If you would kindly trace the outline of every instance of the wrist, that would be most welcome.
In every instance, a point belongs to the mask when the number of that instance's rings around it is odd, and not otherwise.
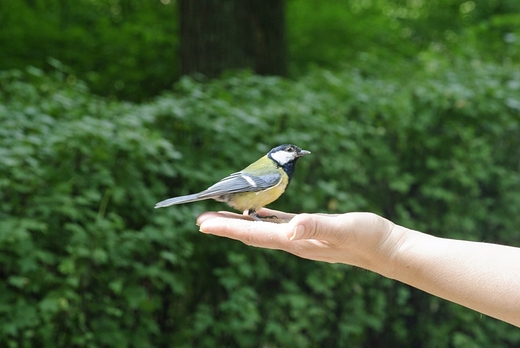
[[[375,248],[372,254],[373,256],[369,261],[367,269],[369,269],[391,279],[396,279],[397,275],[402,269],[402,261],[405,256],[402,254],[406,254],[406,248],[412,243],[413,235],[413,231],[402,226],[393,223],[388,220],[382,219],[386,222],[386,226],[384,235]]]

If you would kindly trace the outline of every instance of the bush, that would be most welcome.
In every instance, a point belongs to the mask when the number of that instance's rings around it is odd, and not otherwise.
[[[79,79],[87,82],[93,92],[101,95],[136,101],[145,99],[158,94],[165,89],[169,89],[178,77],[177,50],[178,46],[177,27],[177,12],[174,2],[124,0],[77,1],[72,7],[67,1],[49,0],[47,1],[5,1],[0,4],[0,12],[2,16],[2,25],[0,29],[0,42],[3,48],[0,52],[0,70],[13,69],[23,69],[28,65],[51,71],[56,68],[56,60],[65,63]]]
[[[353,346],[502,346],[519,344],[520,336],[514,327],[384,278],[353,267],[310,262],[278,251],[254,249],[236,242],[196,233],[195,216],[207,209],[224,209],[221,203],[207,201],[154,211],[154,203],[168,197],[201,190],[226,174],[244,167],[277,144],[292,142],[314,153],[301,160],[288,192],[270,207],[297,212],[340,212],[360,210],[373,211],[402,224],[440,236],[520,245],[517,229],[520,218],[519,130],[520,102],[520,74],[512,67],[442,60],[438,57],[423,55],[420,66],[404,80],[365,77],[353,69],[337,72],[318,70],[296,81],[242,74],[202,83],[184,77],[173,91],[143,105],[111,102],[91,95],[83,84],[60,72],[51,77],[36,70],[3,72],[0,82],[0,115],[1,187],[0,271],[4,280],[0,285],[0,340],[10,347],[41,346],[122,346]]]

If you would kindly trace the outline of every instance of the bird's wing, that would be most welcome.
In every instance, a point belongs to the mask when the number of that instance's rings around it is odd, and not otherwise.
[[[197,196],[200,198],[208,198],[215,197],[226,194],[246,192],[254,192],[268,189],[279,183],[281,179],[281,175],[277,172],[268,174],[257,175],[253,175],[241,172],[237,172],[230,175],[203,191]]]

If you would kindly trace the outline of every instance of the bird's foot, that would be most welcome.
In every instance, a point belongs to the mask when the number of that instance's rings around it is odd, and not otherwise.
[[[252,218],[256,221],[262,221],[267,220],[278,219],[278,217],[274,215],[264,216],[259,215],[255,210],[251,209],[244,211],[244,215],[250,216]]]

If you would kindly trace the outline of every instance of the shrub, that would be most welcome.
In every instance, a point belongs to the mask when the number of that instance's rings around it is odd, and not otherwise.
[[[0,179],[0,271],[4,280],[0,285],[0,340],[10,347],[39,346],[283,346],[439,346],[490,346],[519,344],[520,336],[514,327],[392,281],[353,267],[310,262],[278,251],[261,250],[196,232],[195,217],[205,209],[224,209],[221,203],[207,201],[153,211],[155,201],[200,190],[229,173],[245,166],[277,144],[292,142],[314,153],[301,160],[288,192],[270,207],[296,212],[340,212],[363,210],[376,212],[407,226],[440,236],[520,245],[517,229],[520,217],[519,133],[520,99],[520,76],[513,67],[443,60],[439,57],[423,55],[420,66],[405,79],[365,77],[354,69],[337,72],[318,70],[296,81],[242,74],[201,82],[184,77],[171,92],[143,105],[113,102],[91,95],[82,83],[57,72],[53,77],[36,70],[3,72],[0,82],[0,172],[5,173]]]

